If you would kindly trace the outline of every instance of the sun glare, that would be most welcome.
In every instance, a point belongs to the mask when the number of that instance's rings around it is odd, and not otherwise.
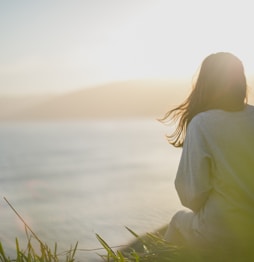
[[[90,4],[91,13],[87,13],[88,4],[80,5],[82,12],[78,9],[79,5],[69,3],[68,7],[72,8],[73,14],[66,10],[58,15],[57,23],[54,15],[43,8],[44,16],[48,18],[48,23],[44,26],[36,20],[28,26],[27,21],[20,20],[20,25],[8,28],[3,36],[4,41],[2,50],[6,50],[0,65],[1,91],[11,92],[33,90],[40,92],[72,89],[120,80],[154,78],[190,78],[194,75],[203,59],[211,53],[223,51],[232,52],[243,61],[247,75],[254,75],[254,55],[252,51],[254,44],[254,40],[246,29],[254,23],[250,1],[245,0],[232,2],[215,0],[211,2],[207,2],[199,0],[188,1],[184,0],[174,1],[157,0],[159,1],[141,1],[135,5],[131,3],[127,4],[124,9],[118,5],[109,4],[104,11],[94,4]],[[7,22],[18,15],[25,16],[25,9],[20,13],[14,8],[10,14],[6,16]],[[14,35],[19,48],[14,48],[13,37]],[[42,39],[50,39],[47,45],[42,44]],[[40,26],[42,30],[38,31],[36,26]],[[38,11],[36,3],[33,7]],[[29,42],[24,36],[29,36]],[[66,20],[66,16],[73,19]],[[47,28],[50,23],[52,28]],[[24,33],[17,35],[19,31]],[[55,8],[59,7],[55,4]]]
[[[246,26],[247,19],[244,14],[242,19],[235,19],[235,15],[242,5],[236,4],[227,5],[215,1],[214,5],[205,6],[201,1],[195,1],[192,3],[180,2],[173,5],[171,1],[163,2],[163,5],[152,5],[150,9],[146,9],[137,16],[133,16],[123,25],[116,27],[109,42],[104,44],[104,52],[100,54],[99,58],[100,62],[106,69],[107,79],[118,80],[140,78],[184,78],[193,76],[204,58],[211,53],[220,52],[220,51],[231,52],[238,56],[243,62],[245,66],[247,75],[254,71],[254,67],[252,51],[253,41],[246,41],[238,42],[242,39],[247,39],[246,33],[240,29]],[[195,4],[206,10],[202,13],[195,10]],[[225,19],[225,10],[230,10],[226,15],[228,19]],[[182,13],[182,19],[179,19],[179,13]],[[213,18],[216,13],[216,19]]]

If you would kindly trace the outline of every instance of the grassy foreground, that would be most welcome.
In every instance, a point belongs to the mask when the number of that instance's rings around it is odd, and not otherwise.
[[[200,256],[178,247],[172,246],[165,242],[160,235],[148,233],[144,236],[140,237],[135,233],[131,229],[127,228],[128,231],[137,239],[128,245],[121,248],[120,250],[114,251],[115,248],[110,247],[98,234],[96,236],[99,242],[105,251],[105,255],[99,255],[102,261],[115,262],[166,262],[170,261],[179,262],[195,261],[196,262],[207,261],[204,256]],[[78,249],[78,242],[72,249],[72,247],[67,251],[60,253],[57,250],[57,243],[52,249],[45,244],[35,235],[29,236],[27,227],[26,226],[27,242],[26,248],[23,251],[20,247],[18,239],[16,239],[16,258],[11,258],[7,256],[1,243],[0,244],[0,261],[3,262],[58,262],[62,261],[71,262],[76,261],[76,253],[79,251],[85,251],[82,249]]]
[[[110,262],[226,262],[230,261],[239,262],[249,262],[254,261],[254,255],[249,256],[245,253],[239,253],[237,249],[229,253],[224,252],[223,247],[219,250],[214,251],[211,250],[189,249],[185,247],[172,246],[162,238],[165,230],[165,226],[157,231],[159,232],[150,233],[140,236],[130,229],[126,227],[126,229],[134,236],[134,241],[126,246],[112,247],[99,235],[95,234],[102,247],[93,250],[79,249],[78,246],[78,242],[67,251],[59,253],[56,243],[52,249],[46,244],[42,242],[6,198],[4,198],[6,202],[24,224],[27,240],[26,249],[21,249],[18,239],[16,239],[16,258],[10,258],[6,253],[1,242],[0,243],[0,262],[61,262],[59,261],[72,262],[77,261],[76,256],[77,252],[96,251],[102,248],[105,252],[105,255],[99,255],[103,261]]]
[[[134,237],[134,241],[128,245],[122,246],[120,250],[114,251],[115,248],[110,247],[97,233],[96,236],[102,247],[93,251],[95,252],[100,249],[104,249],[106,255],[97,255],[101,257],[102,261],[114,261],[121,262],[136,261],[134,262],[149,261],[153,262],[160,261],[182,261],[183,257],[186,256],[185,252],[176,247],[171,246],[163,240],[160,234],[165,229],[163,229],[156,234],[150,234],[140,237],[130,229],[126,228]],[[77,252],[84,252],[92,250],[78,249],[78,243],[77,243],[67,251],[59,253],[56,243],[52,249],[46,244],[42,242],[21,216],[5,197],[4,199],[24,225],[27,241],[25,249],[21,249],[18,238],[15,243],[16,251],[15,259],[7,255],[1,242],[0,243],[0,262],[56,262],[63,261],[70,262],[77,261],[76,256]]]
[[[46,244],[40,244],[40,248],[39,249],[32,244],[31,239],[28,239],[27,245],[25,250],[21,250],[18,239],[16,239],[16,258],[11,258],[7,256],[1,243],[0,244],[0,261],[3,262],[14,262],[12,261],[21,262],[54,262],[62,261],[71,262],[75,261],[75,255],[77,247],[77,243],[73,250],[72,248],[68,251],[59,254],[57,251],[57,244],[55,244],[55,246],[53,250],[49,248]]]
[[[253,260],[236,259],[231,256],[222,256],[222,254],[215,254],[211,252],[198,250],[192,250],[182,247],[172,246],[163,239],[160,234],[150,233],[140,237],[134,232],[128,228],[126,229],[134,236],[136,240],[126,246],[122,247],[117,251],[115,247],[111,247],[97,234],[96,236],[98,240],[105,252],[104,255],[98,255],[98,260],[100,256],[102,261],[109,262],[216,262],[238,261],[240,262],[244,261],[248,262]],[[0,242],[0,262],[58,262],[63,261],[68,262],[81,261],[76,259],[76,252],[85,252],[85,249],[78,249],[78,242],[72,249],[72,247],[67,251],[60,253],[57,250],[57,243],[51,250],[47,245],[42,243],[39,239],[35,238],[36,241],[33,245],[30,237],[24,250],[21,250],[17,238],[16,241],[16,258],[9,258],[6,254]]]
[[[139,236],[129,228],[126,229],[135,236],[136,240],[124,248],[115,251],[102,239],[97,235],[99,241],[107,252],[107,255],[103,256],[104,261],[111,262],[250,262],[254,261],[254,249],[252,248],[242,249],[240,246],[233,249],[226,249],[224,245],[206,249],[198,247],[188,247],[174,246],[165,241],[160,233],[164,233],[165,227],[155,233],[148,233],[142,236]],[[252,243],[252,244],[254,248],[254,243]]]

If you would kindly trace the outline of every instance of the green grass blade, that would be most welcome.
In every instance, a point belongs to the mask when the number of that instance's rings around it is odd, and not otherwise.
[[[77,249],[78,245],[78,241],[75,245],[75,246],[72,250],[72,246],[70,249],[67,253],[66,260],[68,262],[74,262],[75,260],[75,256]]]
[[[127,227],[125,227],[131,234],[137,238],[139,238],[139,235],[134,232],[134,231]]]
[[[6,257],[1,241],[0,243],[0,261],[7,262],[5,261],[9,261],[10,260]]]
[[[96,235],[97,238],[101,244],[105,249],[108,253],[108,256],[112,258],[117,259],[117,256],[110,246],[97,234]]]

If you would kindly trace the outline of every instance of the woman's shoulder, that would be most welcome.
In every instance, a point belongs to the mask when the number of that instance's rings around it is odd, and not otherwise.
[[[237,117],[247,116],[249,115],[254,117],[254,106],[247,103],[243,110],[239,111],[227,111],[219,109],[213,109],[206,111],[198,113],[196,116],[194,116],[191,122],[195,122],[197,123],[209,120],[209,121],[213,119],[216,120],[228,118]]]
[[[218,114],[220,114],[220,110],[221,111],[223,110],[212,109],[214,110],[210,110],[198,113],[198,114],[193,117],[189,125],[190,126],[197,126],[201,124],[203,124],[208,121],[209,122],[212,120],[210,119],[217,118]]]
[[[245,108],[241,111],[236,111],[234,112],[230,111],[226,111],[219,109],[214,109],[199,113],[195,116],[194,116],[189,125],[189,128],[194,129],[200,128],[203,129],[203,128],[207,129],[217,127],[219,126],[220,128],[227,123],[234,122],[234,124],[237,118],[239,122],[240,121],[247,118],[248,120],[253,119],[254,122],[254,106],[252,105],[246,104]]]

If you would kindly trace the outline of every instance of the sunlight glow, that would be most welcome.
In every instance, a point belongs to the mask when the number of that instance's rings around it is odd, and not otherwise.
[[[221,51],[231,52],[238,56],[243,62],[248,75],[254,75],[254,54],[252,50],[254,40],[246,29],[254,23],[254,18],[252,14],[251,2],[246,0],[233,2],[216,0],[212,2],[206,2],[199,0],[188,1],[184,0],[176,1],[168,1],[164,0],[128,2],[121,4],[114,0],[110,0],[106,3],[102,2],[98,5],[91,2],[64,2],[60,5],[56,2],[46,1],[39,3],[28,1],[26,5],[21,8],[17,2],[17,6],[11,5],[6,2],[0,3],[0,18],[3,42],[0,57],[0,92],[49,92],[70,90],[102,83],[123,80],[147,78],[191,78],[204,58],[211,53]],[[12,21],[19,21],[18,25]]]

